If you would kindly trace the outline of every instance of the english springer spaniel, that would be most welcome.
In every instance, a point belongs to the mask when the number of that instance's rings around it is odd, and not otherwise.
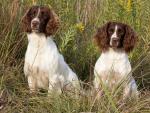
[[[97,44],[98,47],[102,50],[102,54],[101,55],[97,61],[95,65],[94,72],[95,78],[93,82],[94,83],[94,87],[99,90],[101,88],[100,83],[100,81],[106,85],[110,88],[111,88],[115,85],[116,85],[124,79],[130,78],[129,79],[129,80],[124,87],[123,98],[133,97],[137,97],[138,95],[137,86],[135,81],[131,73],[131,65],[128,58],[128,53],[133,50],[134,47],[137,40],[137,36],[133,29],[129,26],[125,24],[117,22],[109,22],[100,28],[98,28],[97,32],[94,36],[94,39]]]
[[[24,32],[27,32],[28,41],[28,45],[25,56],[24,70],[25,76],[26,76],[28,80],[28,84],[31,92],[35,92],[36,91],[40,88],[48,89],[48,92],[57,92],[58,94],[62,93],[62,89],[72,90],[77,88],[78,89],[80,88],[79,81],[77,76],[65,62],[63,57],[59,52],[55,43],[53,40],[53,36],[52,36],[57,30],[59,26],[59,19],[55,12],[47,7],[43,6],[32,6],[26,13],[23,17],[22,22]]]

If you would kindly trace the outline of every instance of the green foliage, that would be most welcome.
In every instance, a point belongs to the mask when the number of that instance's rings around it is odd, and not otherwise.
[[[4,91],[4,98],[7,102],[1,113],[18,113],[23,112],[28,113],[38,113],[42,112],[47,113],[76,113],[90,111],[102,113],[114,113],[118,112],[123,113],[150,113],[150,100],[149,96],[150,82],[150,17],[150,0],[115,0],[115,2],[111,0],[0,0],[0,103]],[[104,87],[105,95],[101,97],[100,101],[97,101],[96,98],[91,96],[87,90],[87,95],[81,95],[79,98],[75,99],[71,96],[67,94],[62,94],[61,96],[57,96],[52,95],[47,97],[45,93],[41,93],[35,96],[30,96],[27,83],[23,73],[23,68],[24,56],[27,44],[27,39],[25,33],[22,33],[20,24],[23,15],[29,6],[34,5],[45,5],[53,8],[58,15],[61,21],[61,25],[55,37],[56,42],[60,51],[63,55],[65,59],[70,66],[77,74],[81,80],[87,83],[93,79],[93,68],[98,57],[99,57],[100,53],[96,48],[92,40],[92,36],[95,34],[96,29],[108,21],[117,21],[126,23],[133,27],[137,33],[139,37],[137,46],[134,50],[129,56],[132,64],[133,70],[133,75],[138,83],[142,94],[138,102],[130,100],[125,103],[120,103],[119,99],[115,95],[120,94],[120,90],[117,88],[117,94],[112,94]]]

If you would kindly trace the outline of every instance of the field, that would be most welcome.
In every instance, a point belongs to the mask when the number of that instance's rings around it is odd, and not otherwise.
[[[85,112],[108,113],[150,113],[150,0],[0,0],[0,113],[76,113]],[[129,54],[129,58],[131,62],[133,71],[133,75],[138,85],[138,89],[141,93],[138,101],[129,100],[125,102],[121,102],[119,97],[115,95],[120,95],[121,93],[119,88],[114,91],[118,92],[109,92],[105,86],[104,88],[105,94],[101,98],[99,102],[93,97],[89,94],[85,95],[81,95],[79,98],[75,98],[70,94],[65,93],[59,96],[55,95],[51,95],[47,96],[47,93],[41,92],[38,94],[33,96],[29,94],[29,91],[26,79],[23,72],[24,57],[27,45],[27,41],[26,34],[22,32],[21,25],[21,21],[22,17],[28,8],[34,4],[39,5],[45,5],[53,8],[58,15],[61,21],[60,27],[54,38],[55,41],[58,46],[59,50],[63,55],[66,61],[69,65],[77,74],[81,81],[85,84],[89,84],[93,79],[93,68],[97,59],[100,55],[100,51],[93,42],[92,37],[98,27],[99,27],[108,21],[117,21],[125,23],[131,26],[137,32],[138,36],[138,42],[134,50]]]

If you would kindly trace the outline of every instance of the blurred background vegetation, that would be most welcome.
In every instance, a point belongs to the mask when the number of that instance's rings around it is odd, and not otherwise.
[[[96,31],[96,29],[108,21],[117,21],[125,23],[133,27],[138,34],[139,38],[137,45],[133,52],[128,55],[132,64],[133,70],[133,75],[138,83],[139,89],[141,92],[149,94],[150,84],[150,0],[0,0],[0,92],[1,96],[3,92],[7,92],[6,94],[8,98],[6,100],[11,103],[8,103],[7,112],[11,112],[17,110],[15,113],[25,112],[22,107],[27,107],[23,103],[28,91],[27,81],[26,80],[23,73],[23,69],[24,57],[27,45],[27,39],[25,33],[21,32],[21,21],[22,17],[28,8],[33,5],[45,5],[53,8],[58,15],[61,21],[61,25],[59,29],[54,38],[59,49],[62,54],[63,54],[66,61],[77,74],[82,81],[86,82],[90,82],[93,78],[93,68],[97,59],[100,55],[100,51],[96,48],[92,40],[92,36]],[[91,103],[86,100],[80,101],[75,104],[69,101],[72,105],[68,104],[74,109],[81,108],[77,111],[87,110]],[[30,104],[29,109],[33,112],[41,112],[33,110],[38,110],[33,108],[37,105],[35,104],[44,102],[38,100],[40,97],[36,100],[37,103],[33,103],[35,98],[30,98]],[[51,104],[46,101],[46,103],[41,105],[45,108],[45,105],[52,106]],[[97,108],[103,110],[104,113],[107,108],[108,109],[105,102],[105,109]],[[59,105],[62,105],[63,102],[58,99]],[[59,111],[59,109],[55,110],[51,112],[53,113]],[[146,105],[143,104],[139,107],[143,107]],[[108,113],[113,109],[109,109]],[[46,113],[50,111],[49,110],[44,112]],[[132,111],[136,113],[138,111]],[[41,97],[42,99],[46,97]],[[65,111],[61,113],[65,113]],[[87,103],[89,104],[82,104]]]

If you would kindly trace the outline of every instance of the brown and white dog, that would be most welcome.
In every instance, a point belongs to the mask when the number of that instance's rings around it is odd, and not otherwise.
[[[28,40],[28,45],[25,56],[24,70],[25,76],[26,76],[28,80],[28,84],[31,92],[33,92],[39,89],[40,88],[48,89],[49,93],[54,91],[59,93],[59,95],[62,91],[62,89],[66,89],[67,88],[68,90],[73,89],[77,89],[80,87],[78,78],[77,76],[71,69],[64,60],[63,56],[60,54],[54,41],[53,40],[53,36],[52,36],[57,30],[59,26],[59,19],[55,12],[47,7],[43,6],[32,6],[26,13],[23,17],[22,21],[23,29],[27,34]]]
[[[94,72],[95,78],[93,82],[96,89],[100,89],[100,82],[102,79],[102,82],[110,88],[111,88],[122,80],[127,78],[130,74],[130,79],[126,84],[124,87],[123,97],[125,98],[130,97],[137,97],[138,95],[137,86],[135,81],[131,73],[131,66],[130,62],[128,58],[128,53],[132,51],[134,47],[137,40],[137,36],[133,29],[129,26],[125,24],[117,22],[108,22],[97,30],[96,34],[94,35],[94,39],[97,44],[98,47],[102,50],[102,54],[101,55],[97,61],[95,65]]]

